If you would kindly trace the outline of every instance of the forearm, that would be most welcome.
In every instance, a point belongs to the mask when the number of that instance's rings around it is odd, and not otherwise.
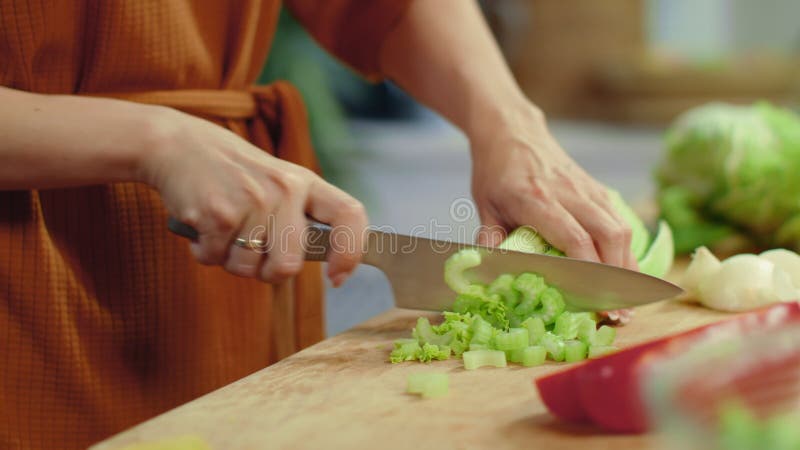
[[[481,14],[476,2],[468,0],[416,0],[384,44],[381,55],[382,71],[416,98],[444,116],[461,129],[472,139],[480,139],[498,125],[514,126],[514,122],[525,122],[529,127],[531,117],[540,115],[539,111],[527,100],[514,79]]]
[[[154,115],[163,114],[161,108],[114,100],[69,96],[36,94],[0,87],[0,189],[5,190],[61,187],[125,181],[140,181],[139,164],[148,148],[148,141],[157,133]]]

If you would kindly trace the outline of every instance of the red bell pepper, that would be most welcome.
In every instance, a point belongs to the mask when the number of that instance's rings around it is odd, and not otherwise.
[[[569,422],[591,422],[613,432],[645,432],[648,428],[647,417],[640,390],[640,381],[643,371],[653,359],[666,357],[681,351],[704,337],[721,333],[744,334],[758,330],[771,328],[792,322],[800,322],[800,303],[794,302],[775,305],[755,312],[740,314],[729,319],[700,327],[678,334],[646,342],[598,359],[534,380],[542,400],[554,416]]]

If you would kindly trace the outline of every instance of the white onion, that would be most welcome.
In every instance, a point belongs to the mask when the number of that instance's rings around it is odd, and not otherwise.
[[[757,308],[782,301],[790,293],[786,290],[793,287],[785,285],[789,277],[780,268],[776,270],[776,266],[771,262],[752,254],[741,254],[729,258],[721,263],[719,269],[700,282],[697,288],[698,298],[702,304],[715,309],[726,311],[743,311]]]
[[[695,296],[698,296],[698,287],[701,281],[710,277],[719,270],[721,263],[705,246],[697,248],[692,256],[692,260],[683,276],[680,284],[686,291]]]
[[[800,255],[794,252],[784,249],[774,249],[763,252],[759,256],[763,259],[765,259],[771,262],[788,274],[794,287],[800,289]]]

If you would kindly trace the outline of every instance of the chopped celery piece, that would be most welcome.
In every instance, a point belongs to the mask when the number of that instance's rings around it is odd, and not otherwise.
[[[445,282],[451,289],[457,293],[462,293],[467,292],[471,283],[466,277],[464,272],[469,269],[476,267],[481,264],[481,256],[478,250],[471,248],[467,248],[459,251],[450,256],[446,261],[444,267],[444,278]]]
[[[578,331],[577,338],[581,341],[590,346],[594,341],[597,328],[597,324],[596,321],[589,319],[583,319],[578,326]]]
[[[444,346],[440,347],[432,344],[426,343],[421,348],[417,355],[417,359],[422,362],[429,362],[433,360],[444,360],[449,359],[450,353],[450,349],[448,346]]]
[[[540,345],[545,348],[553,361],[559,362],[564,360],[565,356],[565,348],[563,339],[549,331],[544,334],[540,340]]]
[[[608,346],[612,345],[616,336],[616,329],[607,325],[603,325],[597,330],[595,334],[594,339],[590,344],[597,346]]]
[[[800,413],[787,411],[773,412],[765,418],[757,415],[747,406],[736,400],[730,400],[722,403],[718,415],[718,449],[723,450],[748,450],[752,449],[767,450],[795,450],[800,449],[800,429],[798,425],[800,421]]]
[[[518,348],[520,349],[508,350],[505,351],[506,355],[507,362],[517,363],[521,363],[522,359],[522,353],[524,349],[525,348]]]
[[[578,314],[565,311],[558,316],[556,320],[553,332],[564,339],[574,339],[578,336],[579,326],[582,321],[585,320],[584,316]]]
[[[766,421],[763,427],[765,446],[761,448],[777,450],[800,449],[800,428],[797,427],[800,422],[800,414],[796,413],[785,413],[775,415]]]
[[[427,343],[438,345],[448,345],[452,340],[452,335],[447,333],[440,335],[435,332],[428,319],[424,317],[419,317],[417,323],[417,324],[412,334],[418,340],[421,345]]]
[[[529,226],[524,226],[516,228],[508,236],[497,248],[528,253],[533,253],[546,254],[558,256],[564,256],[564,253],[553,247],[539,235],[535,229]]]
[[[540,346],[530,346],[521,350],[521,361],[520,361],[523,366],[528,367],[537,366],[543,364],[546,358],[547,351],[544,347]]]
[[[467,348],[472,335],[471,325],[476,318],[470,314],[462,314],[451,312],[444,312],[444,322],[437,326],[431,327],[436,334],[445,335],[449,334],[451,337],[449,344],[452,351],[456,356],[460,356]]]
[[[418,345],[418,341],[417,339],[409,338],[402,338],[404,339],[400,339],[393,341],[394,349],[398,349],[407,344],[413,344],[417,343]]]
[[[537,297],[525,299],[516,306],[513,311],[514,315],[518,317],[529,317],[536,309],[539,304],[539,298]]]
[[[740,406],[735,407],[731,406],[727,406],[720,411],[719,418],[719,438],[720,444],[719,448],[726,450],[734,450],[757,449],[764,448],[763,436],[757,419],[747,408]]]
[[[528,346],[529,340],[528,330],[525,328],[512,328],[507,332],[499,333],[495,338],[495,345],[497,349],[502,351],[519,349]]]
[[[553,323],[556,319],[565,309],[565,303],[561,294],[556,288],[548,287],[542,291],[539,297],[541,304],[540,308],[533,314],[537,317],[540,317],[544,323],[548,325]]]
[[[538,275],[531,273],[522,273],[515,278],[513,282],[513,288],[522,295],[522,303],[528,302],[532,303],[532,308],[536,307],[538,303],[538,298],[540,294],[547,286],[544,281],[544,278]]]
[[[444,396],[448,393],[449,387],[449,376],[445,373],[413,373],[407,376],[407,393],[420,394],[424,398],[431,398]]]
[[[565,362],[576,362],[585,360],[587,357],[588,345],[578,340],[568,340],[564,343],[565,353]]]
[[[615,352],[619,349],[614,346],[607,346],[589,345],[588,356],[589,359],[599,358]]]
[[[544,323],[541,318],[537,317],[528,317],[521,325],[528,329],[528,345],[535,345],[539,343],[539,341],[544,335],[545,330]]]
[[[462,353],[462,356],[465,369],[470,370],[474,370],[484,366],[503,367],[507,367],[505,352],[497,350],[473,350]]]
[[[487,292],[490,294],[498,295],[506,306],[508,309],[513,308],[520,302],[520,294],[512,287],[515,277],[510,274],[502,274],[489,285]]]
[[[454,312],[461,313],[469,313],[475,316],[480,316],[496,328],[504,329],[508,328],[509,321],[506,313],[507,309],[504,303],[501,302],[497,296],[481,296],[470,294],[459,294],[452,308]]]
[[[468,351],[483,350],[493,350],[488,344],[478,343],[470,343]],[[462,355],[463,357],[463,353],[462,351]]]
[[[406,361],[412,361],[417,359],[418,355],[422,352],[422,348],[417,341],[413,341],[415,342],[401,344],[398,348],[396,348],[392,351],[390,355],[390,359],[391,363],[398,363]]]
[[[488,322],[484,320],[478,315],[472,323],[472,337],[470,341],[470,344],[476,343],[479,344],[487,345],[491,339],[493,334],[493,328]]]

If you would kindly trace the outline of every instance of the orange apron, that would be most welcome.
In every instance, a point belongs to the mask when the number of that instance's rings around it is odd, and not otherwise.
[[[199,266],[193,259],[185,240],[166,231],[166,213],[157,192],[139,183],[122,183],[49,190],[0,191],[0,356],[0,449],[78,449],[254,372],[324,337],[322,287],[319,264],[307,264],[301,275],[278,287],[233,276],[218,267]],[[204,117],[230,129],[261,148],[284,159],[317,170],[300,93],[286,83],[250,88],[267,56],[281,4],[278,0],[143,0],[128,1],[78,0],[46,3],[28,0],[0,0],[0,85],[31,92],[105,96],[169,106]],[[412,0],[285,0],[286,5],[320,43],[370,78],[380,77],[378,56],[381,44]]]

